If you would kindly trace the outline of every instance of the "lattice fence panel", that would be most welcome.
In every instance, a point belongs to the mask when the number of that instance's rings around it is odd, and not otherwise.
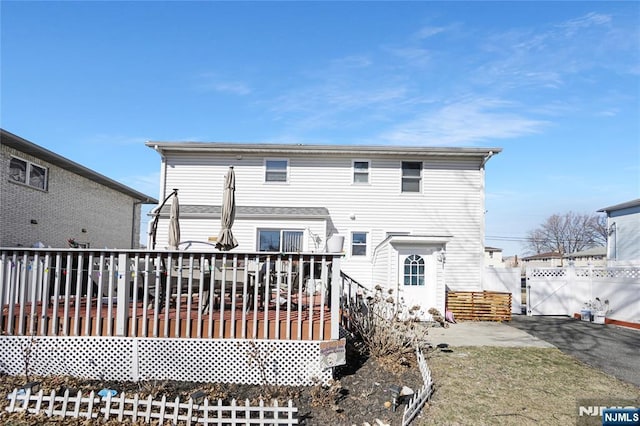
[[[266,379],[270,384],[299,386],[315,384],[317,380],[326,385],[332,377],[332,369],[323,369],[320,363],[320,341],[286,341],[264,340],[131,338],[99,337],[46,337],[0,336],[0,372],[12,375],[24,374],[27,367],[30,374],[47,375],[58,374],[102,380],[128,381],[162,379],[201,382],[217,382],[262,385]]]
[[[564,277],[567,273],[566,269],[562,268],[531,268],[529,274],[530,277]]]
[[[134,344],[133,339],[124,338],[74,337],[41,337],[1,336],[0,341],[0,371],[13,375],[24,374],[26,368],[30,369],[29,374],[46,375],[67,375],[99,379],[124,381],[137,380],[132,370],[132,361],[134,357]]]
[[[139,339],[140,363],[140,376],[146,380],[166,378],[168,371],[175,380],[186,380],[200,382],[213,382],[242,383],[259,385],[264,384],[263,373],[270,384],[289,385],[312,385],[315,377],[326,384],[331,378],[331,370],[322,370],[319,361],[319,342],[307,341],[239,340],[155,339]]]

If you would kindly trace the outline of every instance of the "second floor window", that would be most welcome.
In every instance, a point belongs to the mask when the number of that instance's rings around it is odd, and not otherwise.
[[[17,158],[11,158],[9,166],[9,179],[12,181],[25,184],[38,189],[45,190],[47,189],[47,169],[25,160]]]
[[[369,161],[353,161],[353,183],[358,184],[364,184],[369,183]]]
[[[265,160],[265,182],[287,182],[288,160],[284,159],[274,159],[270,160]]]
[[[402,162],[402,173],[401,192],[413,192],[417,193],[421,192],[421,180],[422,162]]]

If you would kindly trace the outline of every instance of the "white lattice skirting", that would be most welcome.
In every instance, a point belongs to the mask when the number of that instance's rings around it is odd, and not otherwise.
[[[0,336],[0,372],[12,375],[25,374],[25,360],[29,367],[29,373],[39,375],[67,375],[99,380],[120,381],[156,380],[168,380],[249,384],[259,385],[264,384],[263,371],[269,384],[300,386],[322,383],[327,384],[332,377],[332,370],[323,368],[320,363],[320,341],[285,341],[263,340],[143,338],[91,337],[46,337]]]

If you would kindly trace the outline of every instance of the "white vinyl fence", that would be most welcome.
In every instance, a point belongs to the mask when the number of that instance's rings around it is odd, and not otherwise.
[[[514,314],[521,314],[523,310],[522,300],[521,277],[521,272],[520,268],[504,268],[486,267],[484,271],[482,289],[485,291],[507,292],[512,294],[511,313]]]
[[[290,399],[285,406],[280,406],[275,399],[271,406],[266,406],[262,400],[258,406],[251,406],[248,400],[239,404],[233,399],[229,405],[224,405],[222,399],[211,403],[206,397],[199,403],[190,398],[187,402],[180,402],[179,398],[169,402],[164,395],[159,402],[151,397],[141,399],[137,393],[127,398],[125,394],[115,397],[110,396],[98,397],[93,391],[86,396],[79,392],[71,397],[68,389],[61,395],[56,395],[55,390],[46,396],[42,390],[34,394],[28,389],[21,395],[16,388],[8,397],[10,405],[5,409],[9,412],[27,412],[34,415],[43,414],[49,417],[62,417],[126,421],[141,421],[160,424],[185,422],[189,424],[216,425],[298,425],[297,410]]]
[[[419,349],[416,350],[416,355],[418,363],[423,380],[423,386],[416,392],[414,397],[409,400],[403,414],[402,426],[408,426],[421,411],[425,404],[431,396],[433,392],[433,382],[430,370],[427,365],[425,357]]]
[[[605,317],[626,322],[640,323],[640,267],[594,267],[538,268],[527,268],[526,274],[527,280],[527,315],[565,315],[572,316],[583,308],[585,304],[598,298],[603,302],[608,299],[610,310]]]

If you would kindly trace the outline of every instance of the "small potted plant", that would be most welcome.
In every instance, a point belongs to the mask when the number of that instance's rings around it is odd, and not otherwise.
[[[592,306],[593,322],[599,324],[604,324],[606,315],[610,312],[609,301],[608,299],[602,301],[597,296],[593,302],[592,301]]]

